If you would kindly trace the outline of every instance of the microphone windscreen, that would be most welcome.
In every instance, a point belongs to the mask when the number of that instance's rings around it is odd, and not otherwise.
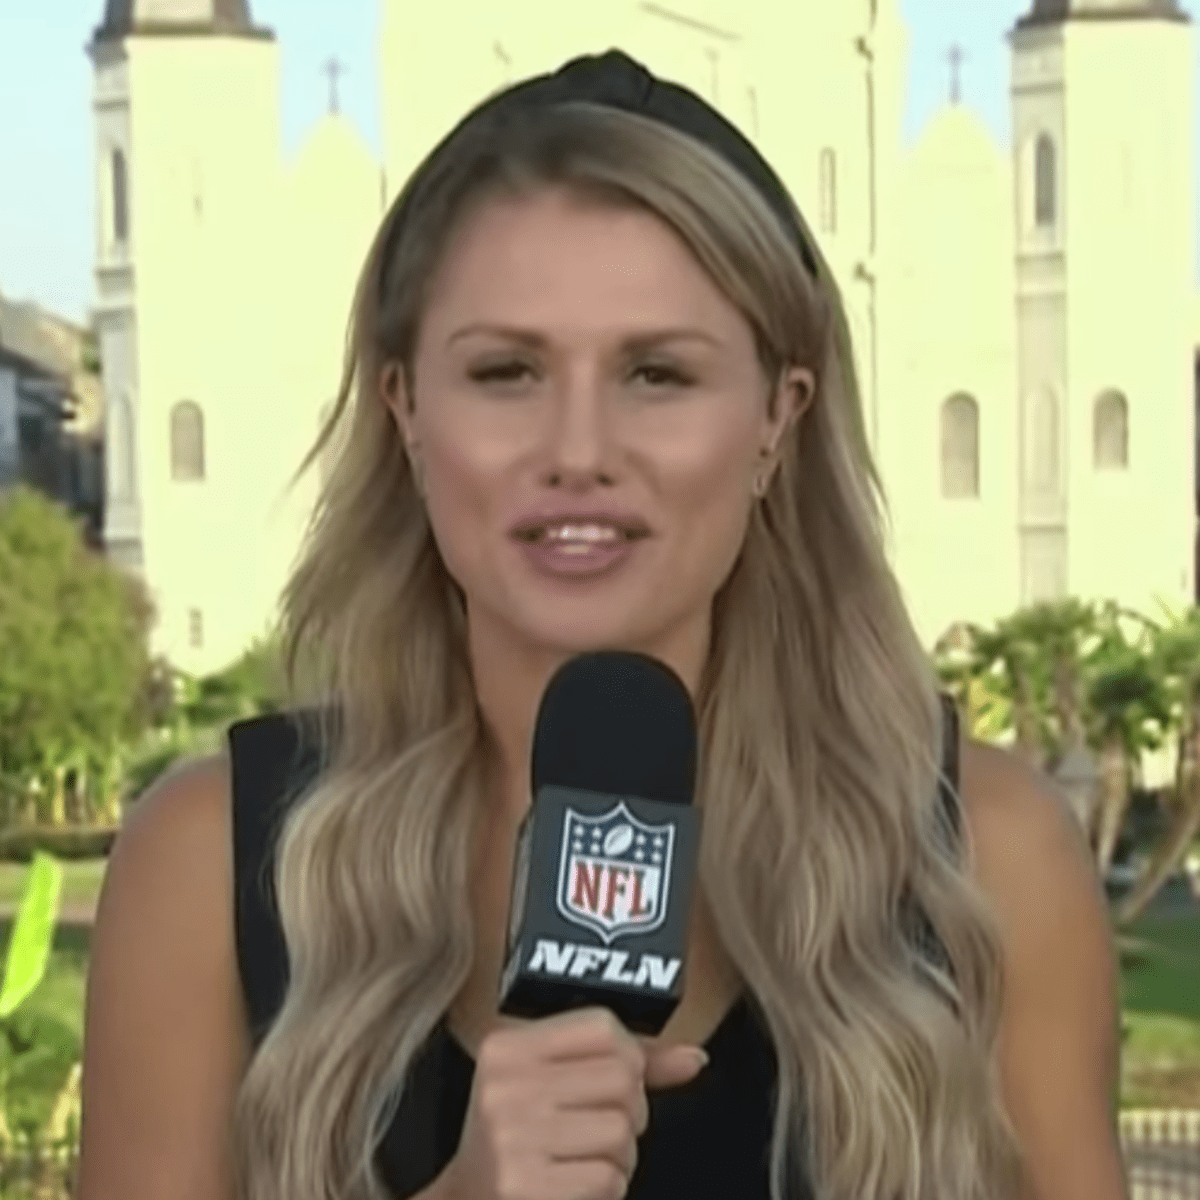
[[[604,651],[577,656],[562,666],[550,681],[541,702],[536,723],[532,756],[533,796],[546,785],[680,804],[693,802],[697,753],[696,719],[690,695],[680,678],[666,665],[651,657],[630,652]]]

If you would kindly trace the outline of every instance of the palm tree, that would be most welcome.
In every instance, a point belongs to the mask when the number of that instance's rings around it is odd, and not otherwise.
[[[1100,787],[1089,833],[1101,875],[1109,869],[1128,807],[1132,787],[1140,778],[1140,766],[1144,753],[1162,748],[1172,725],[1170,699],[1161,674],[1151,656],[1146,620],[1108,601],[1097,612],[1099,641],[1086,661],[1085,707],[1089,741],[1099,751]],[[1134,636],[1125,631],[1129,623],[1136,622]]]
[[[990,689],[1005,702],[1015,737],[1015,750],[1034,767],[1043,768],[1049,756],[1048,748],[1053,742],[1047,702],[1052,674],[1036,620],[1024,610],[997,621],[991,630],[968,625],[971,642],[971,677],[976,680],[986,680]]]
[[[1036,660],[1035,678],[1045,681],[1046,691],[1036,698],[1046,707],[1048,719],[1042,726],[1044,759],[1057,763],[1070,751],[1083,749],[1087,741],[1085,722],[1085,663],[1088,652],[1097,641],[1097,612],[1093,604],[1074,598],[1039,603],[1020,610],[1009,619],[1017,640],[1028,648],[1027,654]]]
[[[934,646],[933,657],[934,665],[943,688],[953,696],[964,720],[965,732],[977,741],[996,742],[1013,724],[1013,705],[1006,695],[997,671],[990,669],[990,664],[976,649],[976,638],[980,635],[977,627],[959,623],[950,627]]]
[[[1141,877],[1117,908],[1118,923],[1126,924],[1137,918],[1179,864],[1200,829],[1200,648],[1200,609],[1193,607],[1182,613],[1167,611],[1167,621],[1160,623],[1149,621],[1152,632],[1151,659],[1155,670],[1159,671],[1178,732],[1178,752],[1175,781],[1170,800],[1170,828],[1162,843],[1157,847]]]
[[[1176,868],[1200,829],[1200,608],[1158,623],[1111,602],[1092,604],[1072,599],[1023,609],[986,629],[970,625],[955,626],[935,647],[938,674],[966,712],[973,735],[980,726],[992,726],[992,735],[1014,728],[1017,751],[1038,769],[1053,769],[1069,755],[1094,753],[1099,761],[1099,783],[1081,813],[1102,874],[1109,867],[1128,810],[1131,788],[1139,781],[1143,753],[1161,748],[1173,734],[1179,737],[1178,766],[1170,803],[1171,829],[1138,882],[1117,908],[1118,923],[1134,920]]]

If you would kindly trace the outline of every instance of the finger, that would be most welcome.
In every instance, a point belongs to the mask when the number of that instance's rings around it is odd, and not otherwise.
[[[638,1135],[645,1131],[648,1121],[648,1105],[640,1069],[620,1056],[610,1056],[582,1069],[578,1063],[556,1064],[548,1069],[546,1088],[548,1096],[556,1107],[569,1110],[608,1107],[621,1108],[627,1113]]]
[[[605,1157],[588,1160],[548,1164],[545,1175],[546,1187],[537,1194],[564,1198],[562,1200],[620,1200],[627,1195],[630,1178],[618,1167]]]
[[[681,1085],[695,1078],[708,1062],[707,1053],[700,1047],[683,1044],[652,1050],[647,1057],[644,1079],[645,1088],[667,1088]]]
[[[614,1107],[583,1111],[560,1110],[553,1119],[552,1129],[546,1131],[550,1140],[550,1157],[553,1162],[567,1162],[599,1158],[606,1159],[619,1169],[628,1181],[632,1177],[637,1161],[636,1139],[627,1113]]]
[[[535,1040],[540,1058],[547,1061],[558,1061],[605,1056],[620,1052],[641,1070],[645,1060],[645,1052],[636,1040],[609,1009],[595,1007],[555,1015],[538,1021],[515,1032],[518,1037],[525,1035]]]

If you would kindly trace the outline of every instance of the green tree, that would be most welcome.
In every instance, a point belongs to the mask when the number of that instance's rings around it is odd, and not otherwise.
[[[1200,609],[1172,615],[1157,623],[1112,602],[1091,603],[1072,599],[1032,606],[1000,620],[990,630],[966,624],[934,649],[938,673],[966,709],[974,736],[982,736],[976,725],[989,726],[994,741],[997,726],[1016,731],[1017,751],[1039,768],[1051,772],[1071,751],[1090,750],[1098,759],[1099,779],[1087,812],[1081,812],[1101,871],[1109,867],[1129,806],[1131,788],[1140,781],[1141,757],[1177,738],[1179,750],[1176,780],[1164,799],[1169,832],[1152,850],[1145,870],[1117,909],[1117,922],[1126,923],[1141,913],[1180,862],[1200,830]]]
[[[1152,632],[1151,662],[1165,689],[1178,741],[1176,777],[1167,799],[1169,829],[1161,843],[1155,848],[1140,878],[1118,906],[1117,921],[1126,925],[1142,912],[1169,877],[1177,869],[1200,830],[1200,609],[1193,607],[1181,612],[1167,611],[1164,621],[1149,621]]]
[[[1089,834],[1101,873],[1109,868],[1129,806],[1132,787],[1139,781],[1143,753],[1160,749],[1171,735],[1173,725],[1170,695],[1161,670],[1153,655],[1150,626],[1139,616],[1109,601],[1097,611],[1099,640],[1086,662],[1085,716],[1089,742],[1098,752],[1100,783]]]
[[[1052,768],[1068,751],[1083,748],[1087,740],[1084,697],[1088,652],[1097,640],[1097,614],[1093,605],[1075,598],[1035,604],[1018,611],[1007,622],[1011,635],[1024,654],[1032,685],[1030,701],[1038,713],[1039,752],[1043,764]]]
[[[268,633],[254,640],[237,660],[222,670],[196,679],[184,678],[182,711],[188,725],[194,728],[207,728],[226,725],[234,721],[278,710],[284,702],[284,683],[280,649],[274,633]]]
[[[87,547],[75,522],[63,508],[26,487],[16,487],[0,495],[0,770],[17,793],[36,799],[31,815],[60,824],[65,818],[64,797],[67,773],[105,778],[121,745],[138,735],[145,722],[142,698],[149,666],[146,637],[154,614],[142,586]]]
[[[126,766],[125,781],[130,798],[139,795],[183,756],[213,752],[219,747],[227,726],[235,721],[278,710],[286,705],[286,687],[278,638],[273,630],[257,638],[229,667],[197,678],[160,659],[154,663],[146,695],[153,733]]]
[[[991,742],[998,740],[1012,726],[1013,708],[995,671],[990,670],[976,650],[974,627],[956,623],[935,646],[934,662],[942,687],[953,696],[964,718],[966,734],[977,740]]]
[[[1049,735],[1045,699],[1048,689],[1047,658],[1031,635],[1029,624],[1020,613],[998,620],[991,629],[970,623],[962,627],[957,653],[941,654],[939,671],[965,705],[973,735],[983,736],[982,724],[988,726],[995,737],[1009,727],[1015,731],[1015,751],[1036,767],[1044,766]]]

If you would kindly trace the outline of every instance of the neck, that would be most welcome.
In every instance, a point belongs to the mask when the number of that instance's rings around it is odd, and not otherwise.
[[[577,652],[523,642],[468,614],[468,642],[477,700],[492,744],[493,760],[490,765],[491,793],[500,809],[495,815],[520,820],[530,804],[530,762],[534,729],[541,698],[554,672]],[[620,648],[652,655],[675,671],[695,698],[709,643],[708,621],[680,629],[671,637],[656,640],[653,645],[627,645]]]

